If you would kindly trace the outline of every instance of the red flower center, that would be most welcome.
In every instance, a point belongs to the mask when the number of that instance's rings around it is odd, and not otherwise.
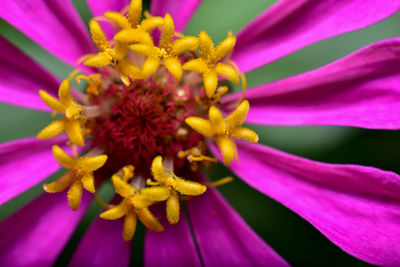
[[[128,86],[116,83],[112,83],[104,94],[92,101],[98,105],[107,106],[108,112],[92,121],[90,127],[94,139],[92,144],[96,147],[101,147],[108,156],[107,166],[113,170],[117,170],[124,166],[131,164],[141,169],[148,169],[154,157],[161,154],[165,157],[176,158],[176,154],[182,150],[187,149],[196,144],[200,137],[184,124],[184,119],[195,114],[196,102],[192,95],[193,88],[177,88],[178,84],[170,75],[167,82],[156,81],[152,78],[134,81]]]

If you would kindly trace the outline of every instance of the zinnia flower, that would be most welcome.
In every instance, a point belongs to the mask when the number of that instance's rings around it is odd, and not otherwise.
[[[80,59],[91,68],[79,65],[86,75],[73,73],[62,83],[4,39],[0,39],[1,72],[0,100],[21,107],[58,113],[60,117],[40,132],[38,136],[0,144],[0,205],[40,182],[63,166],[70,171],[57,180],[44,186],[45,193],[0,224],[0,265],[5,266],[50,266],[54,263],[87,209],[99,183],[111,176],[117,195],[88,229],[70,261],[70,266],[128,266],[130,257],[130,243],[138,218],[148,229],[145,239],[145,266],[285,266],[289,265],[247,225],[214,188],[218,183],[210,183],[199,174],[199,167],[212,165],[217,160],[207,155],[207,147],[236,174],[251,186],[286,206],[307,220],[344,251],[368,263],[386,266],[400,266],[400,246],[398,240],[400,232],[400,177],[394,173],[363,166],[325,164],[290,155],[256,143],[259,139],[255,132],[241,125],[245,122],[272,125],[337,125],[381,129],[400,129],[399,113],[400,39],[395,38],[375,43],[322,68],[248,90],[244,101],[242,92],[224,95],[228,90],[226,79],[232,82],[245,84],[244,73],[278,59],[305,46],[329,37],[366,27],[395,13],[400,7],[399,0],[358,0],[336,1],[281,0],[263,13],[238,33],[237,38],[228,32],[227,38],[215,47],[210,37],[203,31],[197,36],[184,36],[180,33],[201,2],[197,0],[152,0],[150,13],[141,21],[141,1],[133,0],[127,10],[128,1],[87,0],[96,18],[90,21],[91,36],[99,51],[92,45],[89,34],[69,1],[54,0],[20,1],[3,1],[0,7],[1,17],[60,59],[73,66]],[[70,88],[73,80],[88,82],[85,95]],[[179,200],[187,200],[187,215],[182,214]],[[158,212],[148,208],[161,201]],[[102,21],[112,22],[114,29]]]

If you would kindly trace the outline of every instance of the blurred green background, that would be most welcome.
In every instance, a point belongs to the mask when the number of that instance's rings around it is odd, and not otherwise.
[[[222,193],[253,229],[282,256],[294,266],[370,266],[343,252],[308,223],[286,208],[246,185],[239,178],[235,181],[219,188]],[[348,163],[366,165],[399,172],[400,136],[398,132],[369,130],[341,127],[268,127],[251,125],[259,134],[261,143],[298,155],[321,161],[333,163]],[[365,29],[326,40],[310,46],[269,65],[256,70],[246,75],[250,87],[314,69],[346,55],[372,42],[400,35],[400,13],[396,15]],[[200,30],[206,30],[217,43],[224,38],[229,30],[237,31],[253,18],[276,1],[268,0],[235,1],[229,0],[203,0],[203,3],[186,29],[185,34],[197,35]],[[49,114],[20,108],[0,103],[0,142],[34,135],[51,121]],[[5,22],[0,20],[0,33],[26,53],[59,77],[64,78],[68,75],[71,69],[38,46]],[[94,203],[56,263],[56,267],[66,265],[80,239],[91,222],[101,209]],[[0,220],[4,219],[42,193],[42,186],[38,185],[0,207]],[[134,239],[131,265],[140,266],[142,262],[144,229],[140,225]],[[83,20],[87,23],[91,16],[84,0],[73,0]],[[231,174],[225,167],[217,167],[212,173],[211,178],[215,179]],[[112,190],[109,183],[101,187],[101,196],[106,199],[111,198]],[[61,174],[57,173],[48,179],[53,180]],[[145,1],[145,6],[149,7],[149,1]]]

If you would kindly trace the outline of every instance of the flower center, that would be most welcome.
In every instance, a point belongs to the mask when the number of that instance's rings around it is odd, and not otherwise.
[[[214,183],[202,184],[190,170],[197,171],[201,165],[206,167],[219,160],[207,155],[206,139],[214,142],[219,147],[225,164],[229,166],[237,155],[236,138],[257,143],[258,137],[254,131],[242,126],[249,108],[248,101],[241,99],[232,113],[225,117],[220,111],[220,97],[228,91],[228,87],[220,85],[221,76],[236,84],[241,81],[244,91],[246,87],[246,80],[230,57],[237,39],[230,33],[216,48],[207,32],[201,31],[198,37],[184,35],[175,31],[173,19],[168,13],[163,17],[156,17],[149,14],[141,22],[142,0],[132,0],[127,13],[105,12],[104,17],[118,29],[112,40],[107,39],[96,18],[90,20],[89,25],[92,38],[99,50],[97,54],[86,55],[82,58],[84,65],[98,68],[99,73],[90,75],[77,75],[76,70],[59,86],[58,99],[43,91],[39,91],[40,97],[60,117],[38,133],[38,139],[49,139],[66,131],[74,155],[68,154],[55,144],[52,149],[57,162],[70,171],[57,180],[43,187],[46,192],[55,193],[68,189],[67,197],[70,207],[74,210],[79,208],[83,189],[96,195],[95,171],[102,173],[106,176],[112,171],[111,181],[116,192],[122,200],[118,205],[106,205],[97,194],[95,199],[105,210],[99,217],[109,220],[125,217],[123,232],[123,238],[128,241],[133,237],[138,219],[148,228],[154,231],[162,231],[163,227],[149,209],[150,205],[166,201],[166,218],[170,224],[178,223],[180,216],[180,201],[203,194],[209,186],[221,185],[231,180],[227,178]],[[87,80],[86,96],[75,93],[76,99],[71,95],[70,84],[74,78],[78,84],[82,79]],[[159,43],[155,44],[150,33],[157,28],[162,31]],[[77,146],[85,146],[91,150],[84,156],[79,156]],[[176,175],[186,175],[186,179]],[[102,169],[105,164],[108,169]]]
[[[155,79],[151,77],[143,80],[137,80],[126,86],[121,83],[111,83],[105,93],[93,99],[92,103],[106,108],[107,112],[88,123],[95,147],[101,147],[108,156],[107,166],[116,171],[126,165],[133,165],[148,170],[154,157],[160,154],[170,158],[176,158],[176,154],[183,149],[190,149],[201,136],[188,128],[184,123],[184,119],[196,114],[196,102],[192,94],[197,88],[180,88],[174,78],[165,72],[163,79]]]

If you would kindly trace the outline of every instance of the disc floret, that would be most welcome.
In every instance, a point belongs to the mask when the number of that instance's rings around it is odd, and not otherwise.
[[[95,193],[94,177],[93,173],[104,165],[107,159],[107,155],[100,155],[88,157],[72,157],[69,155],[58,146],[54,145],[52,149],[54,157],[60,165],[69,170],[70,171],[57,180],[49,184],[44,184],[44,191],[51,193],[57,193],[62,191],[69,187],[68,194],[68,201],[70,206],[73,210],[77,210],[80,204],[82,192],[83,188],[91,193]]]
[[[143,65],[142,70],[144,77],[147,77],[154,73],[163,62],[163,64],[169,72],[178,81],[180,81],[182,77],[182,67],[178,57],[181,54],[186,51],[193,51],[197,49],[199,44],[198,38],[189,36],[173,41],[174,33],[175,29],[172,17],[168,14],[166,14],[164,20],[159,47],[155,47],[153,43],[151,45],[145,44],[136,44],[130,45],[130,49],[138,54],[145,56],[147,58]]]
[[[87,66],[98,67],[103,67],[113,65],[120,74],[122,80],[128,83],[129,79],[141,78],[141,69],[125,60],[125,55],[128,49],[128,45],[122,42],[117,42],[115,46],[112,48],[99,24],[96,20],[92,19],[89,24],[90,29],[92,36],[94,42],[100,51],[97,55],[92,56],[83,63]]]
[[[236,41],[236,37],[229,35],[215,48],[213,43],[209,35],[205,31],[201,31],[199,35],[200,52],[199,50],[200,57],[187,62],[183,65],[183,69],[201,74],[204,82],[204,86],[206,93],[209,98],[212,98],[218,85],[218,75],[223,76],[237,84],[240,82],[239,74],[233,67],[226,63],[219,62],[232,51]]]
[[[71,142],[77,145],[82,146],[84,145],[84,141],[81,129],[81,126],[83,118],[82,110],[82,106],[75,102],[71,94],[70,89],[70,85],[68,80],[64,80],[60,86],[58,92],[59,96],[59,100],[58,100],[44,91],[40,89],[39,94],[41,98],[55,113],[62,114],[64,118],[55,121],[51,123],[42,130],[37,136],[38,139],[48,139],[56,136],[66,131],[68,135]]]
[[[137,217],[149,229],[159,232],[164,230],[163,226],[159,222],[150,211],[148,207],[154,203],[146,198],[134,187],[130,185],[125,181],[123,181],[119,175],[114,175],[112,178],[113,185],[116,193],[122,197],[122,201],[118,205],[114,206],[100,214],[101,218],[109,220],[115,220],[125,216],[123,231],[123,236],[124,240],[129,241],[133,238],[136,229],[137,221]]]
[[[142,190],[146,197],[151,200],[158,201],[162,201],[166,200],[166,210],[167,218],[170,224],[174,224],[178,223],[180,210],[179,197],[178,193],[189,196],[197,196],[203,194],[206,190],[206,186],[195,182],[186,180],[175,175],[172,170],[166,170],[163,164],[161,156],[157,156],[153,161],[151,169],[152,175],[155,181],[148,181],[147,184],[154,186]]]
[[[245,100],[228,116],[225,119],[217,108],[213,106],[209,108],[209,120],[197,117],[189,117],[185,119],[186,123],[196,131],[205,136],[214,140],[220,149],[226,165],[230,165],[235,157],[237,158],[237,148],[234,139],[241,139],[246,141],[255,143],[258,142],[258,135],[250,129],[242,126],[249,110],[249,104],[247,100]]]

